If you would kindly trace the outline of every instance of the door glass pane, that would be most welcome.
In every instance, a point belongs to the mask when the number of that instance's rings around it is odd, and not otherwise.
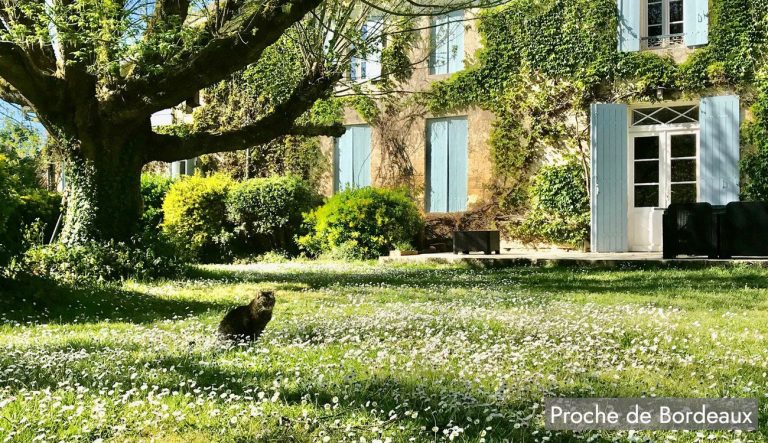
[[[671,162],[671,182],[677,182],[696,181],[696,162],[694,159],[676,160],[674,158]]]
[[[658,183],[659,179],[659,160],[652,160],[650,161],[635,161],[634,178],[635,183]]]
[[[634,188],[634,207],[655,207],[659,206],[659,198],[658,185],[636,185]]]
[[[696,157],[696,134],[684,134],[682,135],[675,135],[671,136],[671,158],[688,157]]]
[[[638,137],[634,139],[634,144],[635,148],[634,157],[636,159],[659,159],[659,136],[653,136],[651,137]]]
[[[691,183],[687,184],[671,184],[671,203],[692,203],[696,202],[696,183]]]

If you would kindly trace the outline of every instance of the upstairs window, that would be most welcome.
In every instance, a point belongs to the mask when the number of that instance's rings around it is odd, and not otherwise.
[[[684,25],[684,0],[647,0],[646,16],[647,24],[645,42],[645,47],[650,48],[659,48],[683,45],[685,32]]]
[[[432,19],[431,26],[431,50],[429,62],[430,75],[448,74],[460,71],[464,68],[464,11],[455,11]]]
[[[624,52],[639,51],[643,49],[657,49],[682,46],[693,48],[708,44],[709,0],[617,0],[618,12],[618,33],[617,50]]]
[[[371,17],[361,26],[361,40],[364,44],[364,47],[360,48],[359,53],[352,57],[350,65],[350,79],[360,81],[371,80],[375,80],[380,77],[382,72],[381,63],[381,54],[383,47],[383,39],[382,34],[384,23],[383,17]]]

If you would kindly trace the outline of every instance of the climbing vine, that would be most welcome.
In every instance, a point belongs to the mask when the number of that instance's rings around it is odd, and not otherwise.
[[[497,117],[490,142],[495,169],[494,198],[501,213],[529,213],[533,203],[529,188],[544,155],[553,153],[562,157],[575,154],[582,167],[584,189],[588,190],[588,144],[589,104],[595,102],[622,102],[653,101],[693,97],[707,92],[730,91],[739,93],[754,115],[743,123],[743,149],[747,151],[742,169],[745,195],[768,196],[768,90],[765,81],[766,41],[768,22],[768,0],[712,0],[710,7],[709,44],[692,51],[681,64],[662,51],[621,52],[617,50],[617,13],[615,0],[524,0],[481,14],[479,27],[484,47],[473,66],[433,85],[426,97],[426,103],[433,113],[452,112],[475,106],[492,111]]]

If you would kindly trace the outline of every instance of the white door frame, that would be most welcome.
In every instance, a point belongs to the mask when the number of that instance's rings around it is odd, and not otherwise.
[[[696,134],[696,200],[699,201],[700,189],[700,123],[685,123],[632,126],[632,109],[650,107],[646,105],[629,108],[629,122],[627,147],[628,151],[627,161],[628,233],[628,242],[630,251],[660,251],[662,247],[662,217],[663,211],[669,204],[671,200],[671,137],[675,135],[690,134]],[[650,136],[659,136],[659,177],[658,181],[659,191],[659,206],[638,208],[634,208],[634,162],[634,138]],[[697,103],[664,103],[658,105],[666,107],[692,105]],[[644,231],[644,235],[636,234]]]

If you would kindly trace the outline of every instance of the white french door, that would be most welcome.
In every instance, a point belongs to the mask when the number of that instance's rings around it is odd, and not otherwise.
[[[629,184],[628,188],[629,218],[629,245],[631,251],[662,251],[662,211],[672,203],[681,203],[696,202],[698,198],[698,154],[699,138],[697,129],[662,129],[631,133],[629,147]]]

